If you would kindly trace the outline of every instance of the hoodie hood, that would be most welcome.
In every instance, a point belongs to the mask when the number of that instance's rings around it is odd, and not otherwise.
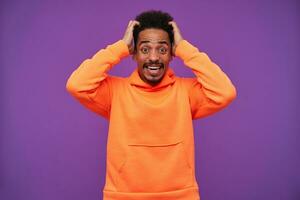
[[[129,77],[129,83],[132,85],[140,88],[147,91],[156,91],[164,88],[168,86],[173,84],[175,81],[175,75],[173,71],[169,66],[163,78],[157,85],[153,86],[147,83],[140,78],[138,71],[138,69],[136,68]]]

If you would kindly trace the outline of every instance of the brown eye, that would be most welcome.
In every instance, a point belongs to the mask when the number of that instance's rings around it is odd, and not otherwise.
[[[167,50],[165,47],[161,47],[159,50],[159,53],[164,54],[168,51]]]
[[[149,51],[149,49],[145,47],[143,47],[142,49],[141,47],[141,51],[143,54],[147,54]]]

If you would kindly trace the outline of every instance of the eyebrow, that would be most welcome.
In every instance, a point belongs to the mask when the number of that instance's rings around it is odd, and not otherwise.
[[[148,40],[144,40],[140,42],[139,45],[140,46],[141,44],[148,43],[152,42]],[[156,43],[163,44],[164,44],[168,45],[167,41],[163,40],[164,41],[159,41]]]

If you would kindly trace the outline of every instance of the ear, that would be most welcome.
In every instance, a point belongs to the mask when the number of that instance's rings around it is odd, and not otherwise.
[[[173,57],[175,57],[173,50],[173,45],[170,53],[170,61],[174,60],[173,59]]]
[[[132,58],[135,62],[136,60],[136,51],[133,51],[132,56]]]

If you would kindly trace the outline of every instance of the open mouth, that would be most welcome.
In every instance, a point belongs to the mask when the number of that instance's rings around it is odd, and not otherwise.
[[[160,74],[162,71],[163,73],[164,65],[162,64],[145,64],[144,67],[145,72],[152,76],[156,76]]]

